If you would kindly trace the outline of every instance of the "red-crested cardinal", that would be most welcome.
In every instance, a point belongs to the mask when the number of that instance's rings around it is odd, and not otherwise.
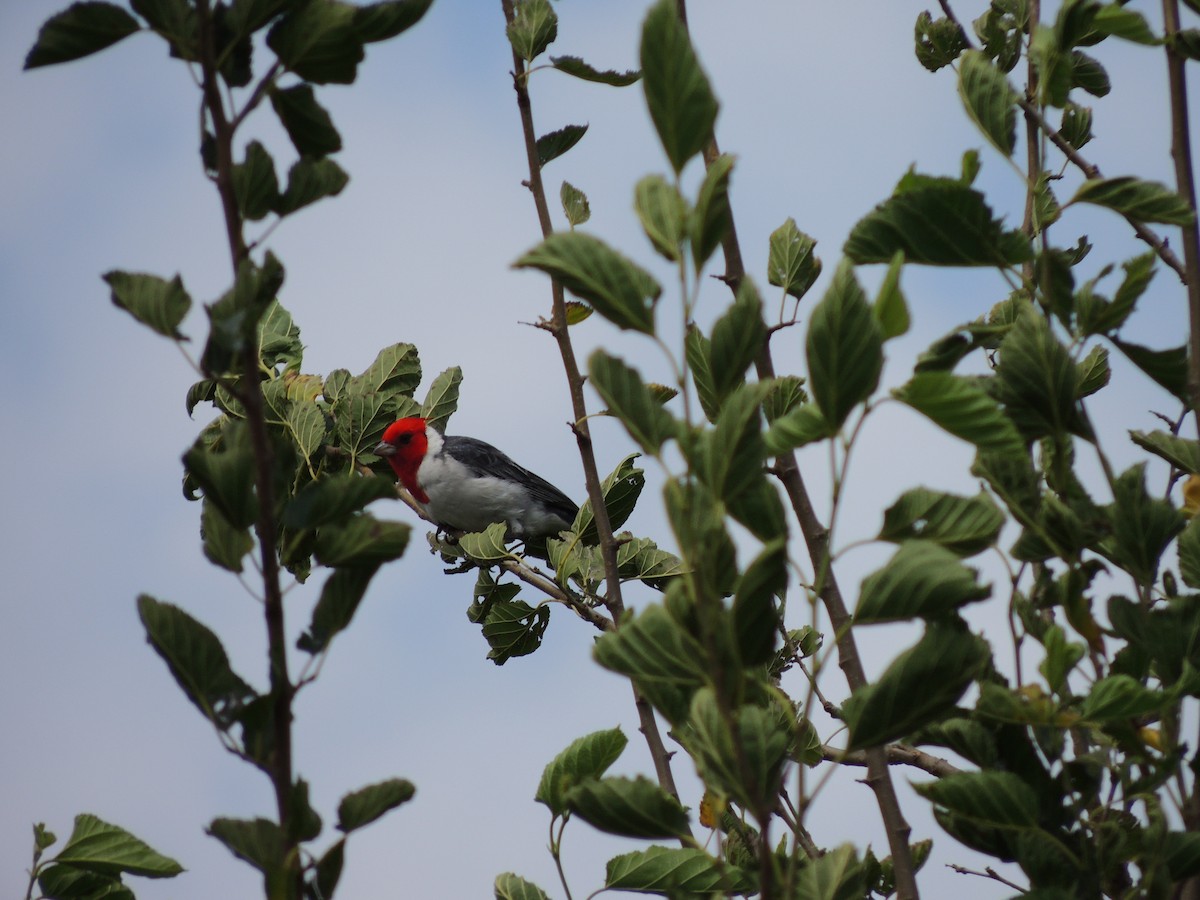
[[[399,419],[385,429],[382,440],[373,452],[387,460],[404,486],[423,507],[428,516],[442,528],[476,533],[499,521],[507,524],[509,539],[535,540],[555,535],[571,526],[579,507],[553,485],[518,464],[490,444],[470,437],[444,436],[418,416]]]

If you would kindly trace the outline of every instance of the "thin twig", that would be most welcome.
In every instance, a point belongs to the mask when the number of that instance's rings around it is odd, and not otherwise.
[[[945,759],[925,752],[906,744],[894,743],[884,747],[889,765],[908,765],[922,770],[939,778],[958,773],[963,771]],[[867,759],[864,751],[855,751],[847,752],[838,748],[823,744],[821,750],[824,759],[846,765],[863,766],[867,765]]]
[[[976,876],[994,880],[1007,886],[1023,894],[1029,890],[1001,876],[992,868],[988,867],[982,872],[977,871],[966,868],[957,864],[947,864],[947,867],[960,874]]]

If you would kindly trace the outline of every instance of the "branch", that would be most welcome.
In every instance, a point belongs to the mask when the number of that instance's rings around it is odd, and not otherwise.
[[[989,866],[982,872],[972,870],[956,864],[947,864],[947,867],[960,874],[977,876],[993,880],[1003,884],[1023,894],[1027,893],[1028,889],[1024,888],[1019,885],[1000,876],[993,868]]]
[[[604,498],[590,434],[582,377],[567,326],[565,300],[562,285],[552,277],[552,318],[548,329],[556,339],[567,379],[572,405],[575,434],[593,514],[606,576],[607,593],[605,603],[614,623],[621,620],[624,608],[617,558],[617,548]],[[543,237],[554,233],[542,180],[524,59],[513,49],[513,82],[521,121],[529,172],[528,186],[534,200]],[[633,686],[640,727],[652,756],[660,786],[678,800],[679,795],[670,766],[670,754],[665,747],[651,706]],[[510,25],[514,18],[513,0],[501,0],[505,20]]]
[[[896,743],[888,745],[884,748],[889,765],[908,765],[922,770],[939,778],[958,773],[962,771],[947,760],[922,751],[906,744]],[[847,752],[823,743],[821,750],[823,759],[841,764],[857,766],[867,766],[867,758],[864,751]]]

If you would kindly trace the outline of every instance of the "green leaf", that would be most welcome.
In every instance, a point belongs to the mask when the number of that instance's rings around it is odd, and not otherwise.
[[[243,571],[242,559],[253,549],[254,542],[247,527],[238,528],[230,524],[217,507],[206,497],[202,505],[201,524],[201,532],[205,556],[213,563],[234,573],[239,573]]]
[[[1077,50],[1072,52],[1070,59],[1071,67],[1071,87],[1078,87],[1095,96],[1100,97],[1106,96],[1111,90],[1111,83],[1106,71],[1101,63],[1092,57]]]
[[[1195,60],[1200,59],[1200,29],[1191,28],[1180,30],[1167,36],[1167,42],[1171,49],[1185,59]]]
[[[614,531],[622,526],[632,513],[645,484],[644,470],[635,466],[634,461],[641,455],[636,453],[625,457],[603,481],[601,488],[611,527]],[[599,542],[589,497],[580,508],[571,529],[585,545],[594,545]]]
[[[289,169],[287,189],[279,196],[275,210],[279,216],[286,216],[323,198],[338,195],[349,181],[349,177],[336,162],[327,158],[315,159],[303,157]]]
[[[684,574],[686,570],[682,561],[674,555],[657,547],[653,541],[643,538],[631,538],[618,546],[617,559],[618,571],[623,580],[637,579],[642,581],[661,591],[668,579]]]
[[[494,884],[494,900],[549,900],[548,895],[534,884],[513,873],[502,873],[496,877]]]
[[[355,9],[353,22],[355,31],[361,41],[371,43],[391,39],[414,25],[421,19],[432,4],[433,0],[381,0],[381,2],[370,3]]]
[[[1115,36],[1132,42],[1150,46],[1161,44],[1163,40],[1155,35],[1141,13],[1116,5],[1102,5],[1096,11],[1092,26],[1098,34]]]
[[[1117,674],[1102,679],[1094,684],[1080,706],[1080,714],[1089,721],[1100,722],[1135,718],[1159,711],[1171,702],[1169,696],[1162,692],[1149,689],[1127,674]]]
[[[937,619],[955,611],[966,604],[986,599],[991,595],[991,585],[979,584],[977,571],[964,566],[951,551],[937,544],[922,540],[904,541],[886,565],[864,580],[854,618],[860,624],[907,620],[918,617]]]
[[[1098,391],[1108,384],[1111,377],[1111,370],[1108,363],[1108,351],[1103,347],[1095,346],[1077,366],[1078,397],[1082,399]]]
[[[153,878],[172,877],[184,871],[179,862],[158,853],[145,843],[125,830],[89,814],[76,815],[73,832],[55,858],[54,862],[113,876],[125,873]]]
[[[112,303],[132,315],[140,322],[161,335],[177,340],[187,340],[178,328],[191,306],[192,300],[184,288],[181,278],[177,275],[169,282],[157,276],[113,270],[105,274],[102,279],[110,286]]]
[[[654,398],[636,370],[602,350],[596,350],[589,359],[589,380],[607,405],[610,413],[618,417],[634,439],[649,455],[658,456],[663,443],[676,432],[674,419]]]
[[[311,460],[324,445],[328,425],[325,413],[316,403],[294,404],[289,413],[287,425],[301,453],[306,460]]]
[[[502,665],[511,658],[530,654],[540,647],[551,611],[548,605],[531,606],[518,600],[505,603],[495,603],[482,625],[482,634],[491,647],[487,657],[497,665]]]
[[[355,80],[358,64],[364,58],[363,41],[357,30],[355,6],[334,0],[317,0],[293,6],[268,32],[267,43],[285,67],[307,81],[319,84],[350,84]]]
[[[623,72],[612,70],[599,70],[591,66],[580,58],[573,56],[550,56],[550,62],[554,68],[565,73],[586,81],[620,87],[631,85],[641,78],[641,72],[635,70]]]
[[[1105,541],[1106,554],[1132,575],[1141,584],[1151,585],[1155,582],[1161,557],[1170,543],[1186,524],[1182,513],[1165,500],[1151,497],[1145,487],[1145,462],[1131,467],[1117,477],[1113,485],[1114,502],[1108,509],[1112,535]]]
[[[411,799],[415,793],[415,788],[412,783],[406,780],[393,778],[367,786],[344,796],[338,806],[338,829],[346,833],[362,828]]]
[[[1174,191],[1160,183],[1141,180],[1130,176],[1108,179],[1090,179],[1078,188],[1071,202],[1084,202],[1106,207],[1134,221],[1181,225],[1189,225],[1195,221],[1195,213],[1184,198]]]
[[[881,336],[864,293],[858,283],[851,266],[843,262],[839,267],[825,296],[812,312],[806,343],[810,390],[826,420],[839,429],[852,410],[868,398],[878,385],[883,363]]]
[[[375,500],[395,497],[395,486],[391,477],[375,476],[364,477],[348,474],[335,474],[326,476],[305,485],[288,503],[284,510],[282,521],[286,527],[296,529],[313,528],[343,519]]]
[[[316,865],[315,872],[311,883],[316,890],[319,897],[332,897],[341,875],[344,865],[345,837],[333,844],[322,856]]]
[[[634,779],[615,777],[586,780],[574,786],[566,793],[566,800],[571,812],[601,831],[622,836],[640,838],[672,838],[689,834],[687,814],[677,800],[643,775]]]
[[[680,260],[682,243],[687,233],[688,208],[686,202],[675,186],[669,183],[661,175],[649,175],[642,178],[635,187],[635,208],[644,231],[657,252],[669,260],[676,261]]]
[[[826,851],[820,858],[810,861],[800,870],[796,894],[797,900],[858,900],[864,896],[865,868],[857,861],[855,848],[847,843],[830,851]]]
[[[221,842],[236,856],[271,878],[278,878],[284,866],[284,838],[278,824],[264,818],[243,820],[221,817],[212,821],[207,829],[207,833]]]
[[[543,167],[553,160],[565,153],[578,143],[587,131],[588,125],[567,125],[562,128],[543,135],[536,140],[536,149],[539,165]]]
[[[740,283],[734,302],[713,325],[709,355],[713,389],[722,402],[739,386],[744,383],[746,370],[753,364],[763,350],[767,334],[763,321],[762,303],[751,279],[747,278]]]
[[[731,156],[722,153],[709,165],[698,192],[696,203],[690,219],[690,236],[694,269],[698,274],[728,231],[732,220],[728,197],[728,183],[734,162]]]
[[[667,156],[678,175],[690,159],[702,151],[712,135],[718,107],[707,78],[700,66],[686,28],[680,19],[672,0],[660,0],[650,10],[643,25],[640,52],[644,90],[648,109]]]
[[[410,396],[420,384],[421,376],[421,368],[417,348],[411,343],[396,343],[382,349],[370,366],[354,379],[356,387],[366,392],[395,392]]]
[[[693,322],[688,327],[685,343],[685,350],[687,365],[696,389],[697,397],[706,416],[710,422],[715,421],[721,405],[720,400],[715,390],[710,360],[711,343]]]
[[[1175,468],[1183,472],[1194,475],[1200,475],[1200,442],[1184,438],[1162,431],[1148,433],[1132,430],[1129,433],[1134,443],[1167,461]]]
[[[653,334],[653,301],[659,297],[662,289],[650,274],[596,238],[578,232],[554,233],[515,262],[516,268],[536,268],[557,279],[566,288],[589,303],[612,323],[623,329],[631,329],[647,334]]]
[[[281,363],[294,372],[299,370],[303,357],[303,345],[300,340],[300,331],[288,311],[275,299],[269,303],[259,322],[258,329],[258,341],[260,358],[264,366],[273,368]],[[304,399],[315,399],[316,392]]]
[[[1018,97],[1004,75],[982,51],[968,50],[961,54],[959,61],[959,93],[970,117],[992,144],[1006,156],[1011,157],[1015,144],[1016,106]]]
[[[793,717],[774,704],[766,707],[747,705],[722,713],[712,687],[703,687],[694,695],[687,724],[677,733],[692,757],[705,784],[750,810],[769,808],[778,796],[782,774],[794,733]]]
[[[374,565],[399,558],[405,551],[412,527],[405,523],[378,520],[366,513],[358,513],[343,523],[327,525],[319,530],[314,550],[317,559],[324,565],[333,567]]]
[[[342,149],[342,140],[327,111],[317,102],[311,85],[301,84],[288,88],[272,88],[269,93],[272,106],[298,154],[314,158],[320,158]]]
[[[168,666],[173,676],[190,701],[209,719],[222,728],[227,728],[241,708],[256,695],[253,689],[232,671],[225,649],[216,634],[179,608],[143,594],[137,600],[138,612],[150,644]]]
[[[850,729],[849,750],[875,746],[900,738],[937,719],[953,707],[991,657],[983,640],[954,625],[931,622],[919,642],[899,655],[876,682],[854,693],[843,706],[844,717]]]
[[[492,563],[515,557],[513,553],[507,549],[506,544],[507,526],[505,522],[491,524],[484,532],[465,534],[460,536],[459,543],[464,553],[470,558],[479,562]]]
[[[445,433],[449,418],[456,411],[462,379],[462,371],[460,367],[454,366],[440,373],[431,384],[421,410],[421,417],[425,419],[428,425],[441,433]]]
[[[107,900],[135,900],[132,891],[122,883],[120,875],[111,876],[85,870],[68,864],[59,865],[52,860],[37,871],[37,883],[45,900]]]
[[[108,2],[76,2],[64,11],[53,16],[42,25],[36,42],[27,55],[24,64],[26,70],[37,67],[65,62],[87,56],[106,48],[141,29],[137,20],[122,8]]]
[[[567,810],[565,795],[572,787],[586,780],[601,777],[622,753],[628,741],[619,727],[595,732],[575,740],[545,767],[534,799],[547,806],[554,816],[562,816]]]
[[[973,498],[919,488],[904,492],[886,512],[878,539],[898,543],[917,539],[934,543],[960,556],[970,556],[980,552],[995,543],[1005,522],[1004,512],[998,509],[988,494],[981,492]]]
[[[897,252],[892,259],[872,309],[875,318],[878,324],[882,339],[886,341],[907,333],[911,322],[907,304],[899,285],[900,275],[905,261],[902,253]]]
[[[313,610],[310,628],[297,640],[297,647],[303,651],[314,655],[325,651],[334,637],[348,626],[358,607],[372,578],[378,569],[378,565],[367,564],[337,568],[326,580],[320,596]]]
[[[1029,311],[1020,316],[1001,344],[996,372],[996,398],[1004,405],[1008,415],[1026,440],[1049,436],[1064,436],[1068,431],[1078,433],[1082,425],[1077,412],[1078,374],[1067,350],[1054,335],[1047,320],[1042,316]]]
[[[1080,149],[1090,141],[1092,136],[1092,112],[1090,108],[1080,106],[1074,103],[1067,103],[1063,111],[1060,129],[1061,136],[1075,149]]]
[[[788,579],[788,563],[786,543],[782,540],[770,541],[745,570],[739,579],[732,606],[732,620],[741,661],[748,666],[762,665],[770,661],[773,656],[781,622],[775,598],[785,593]]]
[[[1164,856],[1171,879],[1178,882],[1200,874],[1200,834],[1192,832],[1172,832],[1163,835]]]
[[[239,210],[246,219],[253,220],[262,219],[280,203],[279,185],[272,158],[260,142],[252,140],[247,146],[244,162],[233,166],[233,184]]]
[[[930,783],[913,785],[914,789],[922,796],[936,804],[971,821],[999,828],[1030,828],[1036,826],[1038,818],[1038,799],[1034,790],[1018,773],[997,771],[955,773]]]
[[[764,442],[769,455],[778,456],[808,444],[834,436],[837,432],[837,428],[831,425],[821,412],[814,404],[806,403],[792,409],[772,422],[764,437]]]
[[[821,272],[822,263],[814,254],[816,241],[798,228],[794,219],[790,217],[772,233],[769,240],[768,283],[783,289],[798,300],[807,292]]]
[[[928,12],[922,11],[917,18],[914,32],[916,56],[921,65],[930,71],[935,71],[954,62],[958,55],[969,46],[967,39],[959,25],[947,17],[940,17],[935,21]]]
[[[198,62],[198,25],[195,10],[186,0],[131,0],[130,5],[135,13],[147,21],[150,27],[170,43],[173,56],[177,56],[190,62]],[[229,23],[231,17],[227,14],[225,21]]]
[[[747,894],[756,890],[757,881],[754,874],[717,859],[698,848],[670,848],[659,846],[653,846],[614,857],[607,862],[605,884],[607,889],[676,896]]]
[[[560,188],[560,197],[565,216],[572,227],[578,226],[585,223],[590,217],[590,207],[586,195],[565,180]]]
[[[1180,575],[1187,586],[1196,589],[1200,589],[1200,518],[1194,517],[1179,535],[1177,547],[1179,558]]]
[[[506,33],[516,54],[529,63],[538,56],[557,38],[557,17],[548,0],[518,0],[514,5],[514,19],[506,28]]]
[[[771,379],[768,383],[768,391],[763,400],[763,411],[768,422],[772,423],[784,416],[808,400],[808,396],[803,387],[804,379],[794,375],[788,375]]]
[[[1183,403],[1188,403],[1187,373],[1188,369],[1188,352],[1186,344],[1163,350],[1154,350],[1112,337],[1113,342],[1131,362],[1154,381]]]
[[[955,266],[1012,266],[1032,258],[1032,249],[1028,239],[1018,231],[1005,231],[1000,220],[996,219],[981,193],[955,179],[929,177],[910,173],[903,178],[891,197],[858,222],[851,231],[843,251],[855,263],[887,263],[898,252],[903,252],[908,263]]]

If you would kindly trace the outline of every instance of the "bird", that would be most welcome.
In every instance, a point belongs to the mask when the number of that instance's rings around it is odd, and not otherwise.
[[[399,419],[387,427],[373,453],[387,460],[400,482],[420,504],[429,518],[444,531],[479,532],[496,523],[506,523],[506,539],[539,542],[571,528],[579,508],[568,496],[541,477],[524,468],[489,443],[470,437],[443,435],[423,418],[414,416]]]

